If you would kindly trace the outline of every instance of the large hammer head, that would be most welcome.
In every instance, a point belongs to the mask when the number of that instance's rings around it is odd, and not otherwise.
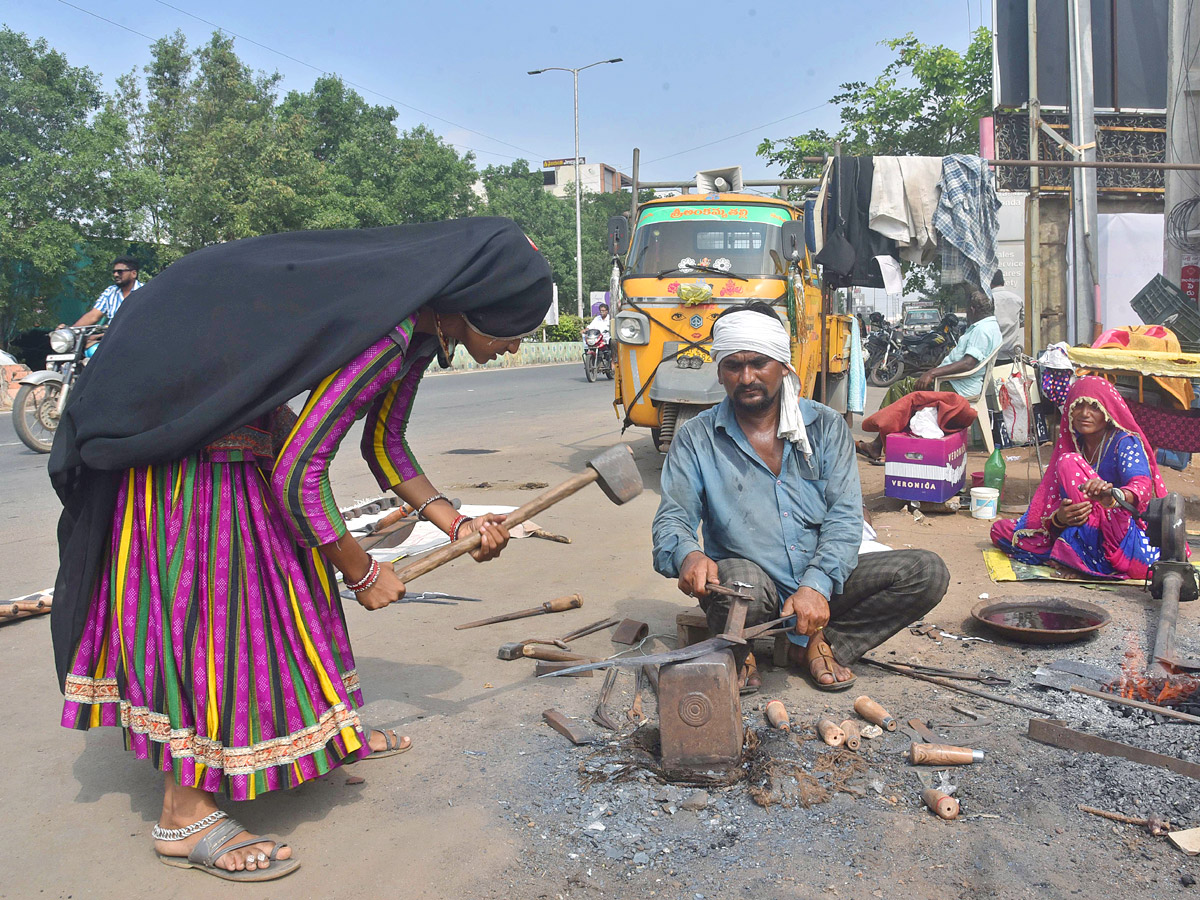
[[[587,462],[587,466],[596,471],[598,484],[608,498],[616,504],[621,505],[638,496],[643,490],[643,481],[633,458],[633,450],[627,445],[615,445]]]

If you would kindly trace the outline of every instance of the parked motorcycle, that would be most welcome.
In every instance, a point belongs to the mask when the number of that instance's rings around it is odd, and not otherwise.
[[[599,374],[603,374],[611,381],[614,377],[611,350],[607,334],[599,329],[587,329],[584,334],[584,349],[583,358],[585,369],[585,374],[588,382],[594,382]]]
[[[878,313],[874,313],[870,320],[871,329],[865,336],[865,368],[868,373],[882,360],[891,343],[894,327],[889,323]]]
[[[961,320],[955,314],[946,314],[935,329],[922,334],[904,336],[899,330],[892,328],[887,333],[884,344],[873,365],[869,365],[868,381],[873,385],[881,387],[889,386],[907,375],[916,375],[939,365],[947,354],[956,344],[962,332]]]
[[[50,333],[49,338],[52,353],[46,356],[46,369],[34,372],[22,380],[14,400],[12,412],[14,428],[19,439],[32,450],[43,453],[50,452],[56,430],[71,388],[85,364],[95,337],[102,335],[108,325],[97,325],[80,328],[64,327]]]

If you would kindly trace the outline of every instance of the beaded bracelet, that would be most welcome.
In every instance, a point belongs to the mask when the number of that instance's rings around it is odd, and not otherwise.
[[[452,524],[449,532],[451,537],[452,542],[458,540],[459,535],[459,531],[462,525],[473,520],[473,518],[462,514],[459,514]]]
[[[416,508],[415,512],[418,519],[423,519],[425,518],[423,514],[426,508],[437,500],[447,500],[446,496],[441,493],[437,493],[422,503]]]
[[[372,559],[367,572],[362,578],[355,582],[345,584],[347,589],[356,594],[361,593],[371,588],[375,583],[380,575],[381,569],[380,565],[377,560]]]

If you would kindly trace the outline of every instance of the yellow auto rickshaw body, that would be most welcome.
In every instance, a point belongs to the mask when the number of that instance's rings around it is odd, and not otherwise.
[[[818,274],[805,247],[796,261],[785,259],[781,234],[785,223],[802,221],[803,209],[784,200],[742,193],[682,194],[648,201],[638,208],[617,290],[612,331],[615,348],[615,404],[628,425],[649,427],[663,451],[681,422],[725,398],[710,353],[712,323],[724,309],[758,299],[775,307],[791,338],[791,361],[800,379],[802,396],[824,400],[837,407],[838,388],[845,379],[849,364],[850,315],[822,315],[824,297]],[[828,365],[823,373],[821,363],[823,347]]]

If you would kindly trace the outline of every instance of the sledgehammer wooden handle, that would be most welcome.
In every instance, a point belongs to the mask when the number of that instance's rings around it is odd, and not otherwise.
[[[508,527],[522,523],[596,481],[599,476],[593,468],[574,476],[538,496],[528,503],[507,514],[504,525]],[[477,548],[481,542],[480,534],[474,532],[468,536],[432,552],[424,557],[395,571],[401,581],[407,583],[421,575],[429,573],[444,564]]]

